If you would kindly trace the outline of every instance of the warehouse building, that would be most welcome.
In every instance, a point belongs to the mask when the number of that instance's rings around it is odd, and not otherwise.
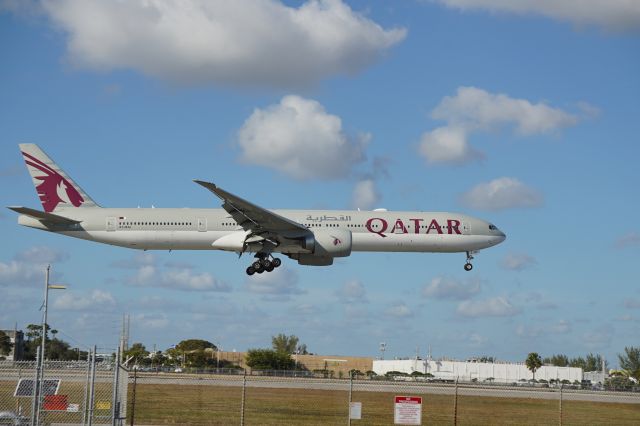
[[[443,380],[478,381],[490,381],[498,383],[515,383],[533,379],[533,374],[524,363],[515,363],[497,362],[493,363],[470,361],[407,359],[398,359],[394,360],[373,360],[373,371],[380,376],[392,371],[408,374],[416,372],[432,375],[434,379]],[[535,380],[558,381],[567,380],[572,383],[576,381],[581,382],[583,378],[582,368],[547,366],[543,366],[535,372]]]

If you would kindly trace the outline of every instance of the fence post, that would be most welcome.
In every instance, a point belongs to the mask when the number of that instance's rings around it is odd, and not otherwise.
[[[40,346],[38,346],[36,356],[36,369],[35,376],[33,384],[33,398],[31,416],[31,426],[37,426],[37,413],[39,410],[39,398],[38,394],[40,374],[40,366],[39,362],[40,354]]]
[[[456,377],[454,395],[454,420],[453,422],[454,426],[458,425],[457,424],[457,407],[458,387],[458,377]]]
[[[96,356],[97,348],[95,345],[92,350],[91,363],[91,371],[89,389],[89,407],[88,426],[92,426],[93,420],[94,411],[95,395],[95,387],[96,365]]]
[[[241,407],[241,411],[240,426],[244,426],[244,422],[245,404],[246,384],[246,379],[247,375],[246,373],[246,369],[244,370],[243,381],[242,390]]]
[[[84,392],[83,402],[83,406],[82,425],[86,425],[89,406],[88,400],[89,396],[90,379],[91,373],[91,348],[87,354],[87,374]]]
[[[562,426],[563,416],[562,407],[563,389],[563,385],[561,382],[560,387],[559,408],[559,425]]]
[[[137,369],[134,369],[134,376],[133,387],[132,400],[131,413],[131,417],[130,426],[134,426],[135,409],[136,397],[137,376]]]
[[[351,405],[352,401],[353,383],[353,378],[354,372],[350,370],[350,380],[349,395],[348,414],[348,425],[350,426],[351,424]]]
[[[119,417],[119,406],[118,393],[120,366],[120,349],[119,345],[116,351],[116,356],[114,364],[114,376],[113,380],[112,401],[112,426],[117,426]]]

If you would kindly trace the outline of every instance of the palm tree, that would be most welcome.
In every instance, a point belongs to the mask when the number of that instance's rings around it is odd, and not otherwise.
[[[533,375],[533,379],[535,382],[535,373],[542,365],[542,360],[539,354],[534,352],[533,353],[529,353],[525,362],[526,365],[529,370],[532,371]]]

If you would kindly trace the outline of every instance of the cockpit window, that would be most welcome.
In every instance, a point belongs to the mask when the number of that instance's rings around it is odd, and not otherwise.
[[[489,229],[492,230],[496,230],[498,229],[495,225],[491,224],[489,224]]]

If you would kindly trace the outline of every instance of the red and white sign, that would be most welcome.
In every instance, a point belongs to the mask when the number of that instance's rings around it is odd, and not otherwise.
[[[394,424],[403,425],[421,425],[422,401],[422,397],[402,396],[395,396]]]

